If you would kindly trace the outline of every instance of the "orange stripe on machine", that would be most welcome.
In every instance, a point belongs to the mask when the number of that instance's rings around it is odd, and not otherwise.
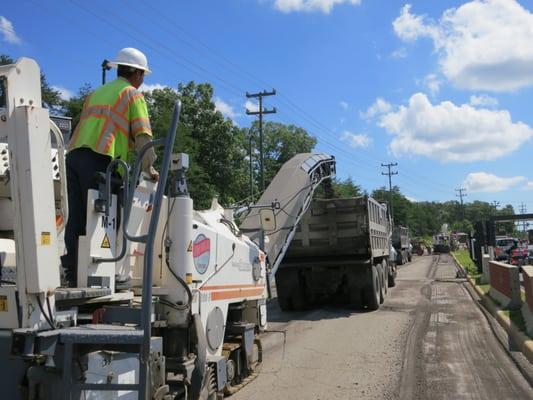
[[[253,289],[242,289],[222,291],[215,291],[211,292],[211,301],[230,299],[237,298],[257,296],[261,295],[264,290],[264,286],[263,288]]]

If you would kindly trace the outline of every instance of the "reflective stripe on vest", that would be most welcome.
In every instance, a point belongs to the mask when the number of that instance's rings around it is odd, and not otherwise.
[[[127,154],[133,143],[133,138],[140,133],[145,133],[151,135],[151,129],[143,94],[139,92],[125,80],[119,79],[103,86],[87,98],[77,127],[71,141],[70,150],[80,147],[89,147],[96,152],[118,158],[127,159]],[[90,104],[93,100],[100,104]],[[111,104],[101,104],[108,100]]]

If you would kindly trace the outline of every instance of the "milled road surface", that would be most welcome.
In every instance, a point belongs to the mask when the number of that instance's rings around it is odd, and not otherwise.
[[[263,338],[265,350],[263,367],[259,377],[230,398],[231,400],[312,399],[485,399],[533,399],[533,390],[494,335],[490,325],[460,280],[455,279],[456,269],[448,255],[419,257],[399,269],[396,288],[390,288],[385,302],[376,312],[358,312],[333,306],[320,308],[306,312],[281,312],[274,300],[269,310],[269,329],[286,331],[286,342],[283,346],[283,334],[269,333]]]

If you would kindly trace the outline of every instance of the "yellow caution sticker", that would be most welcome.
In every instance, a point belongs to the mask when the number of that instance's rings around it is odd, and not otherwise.
[[[101,248],[110,248],[110,242],[107,233],[104,236],[104,237],[101,244]]]
[[[187,252],[192,252],[193,250],[192,241],[190,241],[187,249]]]
[[[42,246],[47,246],[51,244],[51,236],[50,232],[41,232],[41,239],[40,241]]]
[[[0,296],[0,312],[8,312],[8,303],[7,296]]]

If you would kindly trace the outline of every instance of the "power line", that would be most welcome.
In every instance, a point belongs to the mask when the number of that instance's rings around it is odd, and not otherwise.
[[[382,175],[388,175],[389,185],[389,194],[390,212],[391,218],[394,222],[393,211],[393,205],[392,186],[392,177],[393,175],[397,175],[399,173],[396,171],[391,171],[391,168],[396,166],[399,164],[395,163],[391,163],[385,164],[381,163],[382,168],[383,167],[387,167],[388,168],[388,172],[381,172]]]
[[[264,162],[263,139],[263,114],[273,114],[277,112],[276,108],[268,109],[263,109],[263,97],[273,96],[276,95],[276,90],[274,89],[270,92],[265,91],[254,93],[250,93],[246,92],[246,98],[257,98],[259,102],[259,107],[257,111],[251,111],[246,108],[246,115],[259,115],[259,155],[260,167],[259,165],[260,173],[260,191],[263,192],[265,188],[264,173]]]

